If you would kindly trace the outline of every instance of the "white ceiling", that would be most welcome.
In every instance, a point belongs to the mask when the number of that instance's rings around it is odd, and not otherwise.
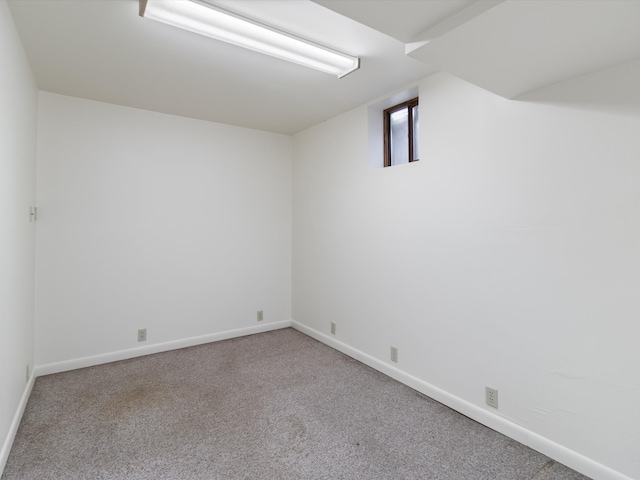
[[[359,70],[342,79],[141,18],[138,14],[138,0],[9,0],[9,5],[39,87],[46,91],[161,112],[258,129],[291,134],[406,86],[441,69],[508,98],[569,78],[640,57],[640,0],[400,0],[221,0],[231,8],[244,15],[363,59]],[[411,55],[405,55],[406,44],[410,44]]]
[[[433,27],[476,2],[472,0],[419,1],[413,0],[313,0],[317,3],[399,40],[404,43],[410,42],[425,30]]]
[[[535,0],[516,0],[503,2],[469,21],[412,52],[411,56],[507,98],[512,98],[555,83],[635,59],[640,57],[640,1],[628,0],[547,1]]]

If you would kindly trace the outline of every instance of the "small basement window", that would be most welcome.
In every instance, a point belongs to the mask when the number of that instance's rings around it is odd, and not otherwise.
[[[412,99],[384,110],[384,167],[403,164],[419,160],[418,131],[419,112],[418,111],[418,97]]]

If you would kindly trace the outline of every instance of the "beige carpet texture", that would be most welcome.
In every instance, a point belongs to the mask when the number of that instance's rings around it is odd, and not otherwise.
[[[221,479],[297,479],[586,480],[584,476],[464,416],[329,347],[291,328],[289,328],[37,378],[1,480],[43,479]]]

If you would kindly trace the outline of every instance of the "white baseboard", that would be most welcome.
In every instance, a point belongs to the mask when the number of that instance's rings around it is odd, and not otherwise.
[[[292,320],[290,325],[297,330],[363,363],[472,419],[521,443],[575,470],[596,480],[633,480],[624,475],[527,429],[503,417],[451,394],[403,371],[314,329]]]
[[[34,370],[36,376],[46,375],[56,373],[128,359],[146,355],[168,351],[218,341],[275,330],[290,327],[292,321],[286,320],[277,322],[270,322],[254,326],[215,333],[155,344],[124,350],[42,365],[37,365]]]
[[[32,389],[35,382],[36,374],[32,372],[26,385],[16,411],[8,432],[0,451],[0,477],[2,475],[13,444],[14,439],[17,432],[25,409]]]

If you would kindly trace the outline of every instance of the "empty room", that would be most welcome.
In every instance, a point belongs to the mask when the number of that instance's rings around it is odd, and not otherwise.
[[[640,0],[0,0],[0,478],[5,479],[239,479],[640,480]]]

